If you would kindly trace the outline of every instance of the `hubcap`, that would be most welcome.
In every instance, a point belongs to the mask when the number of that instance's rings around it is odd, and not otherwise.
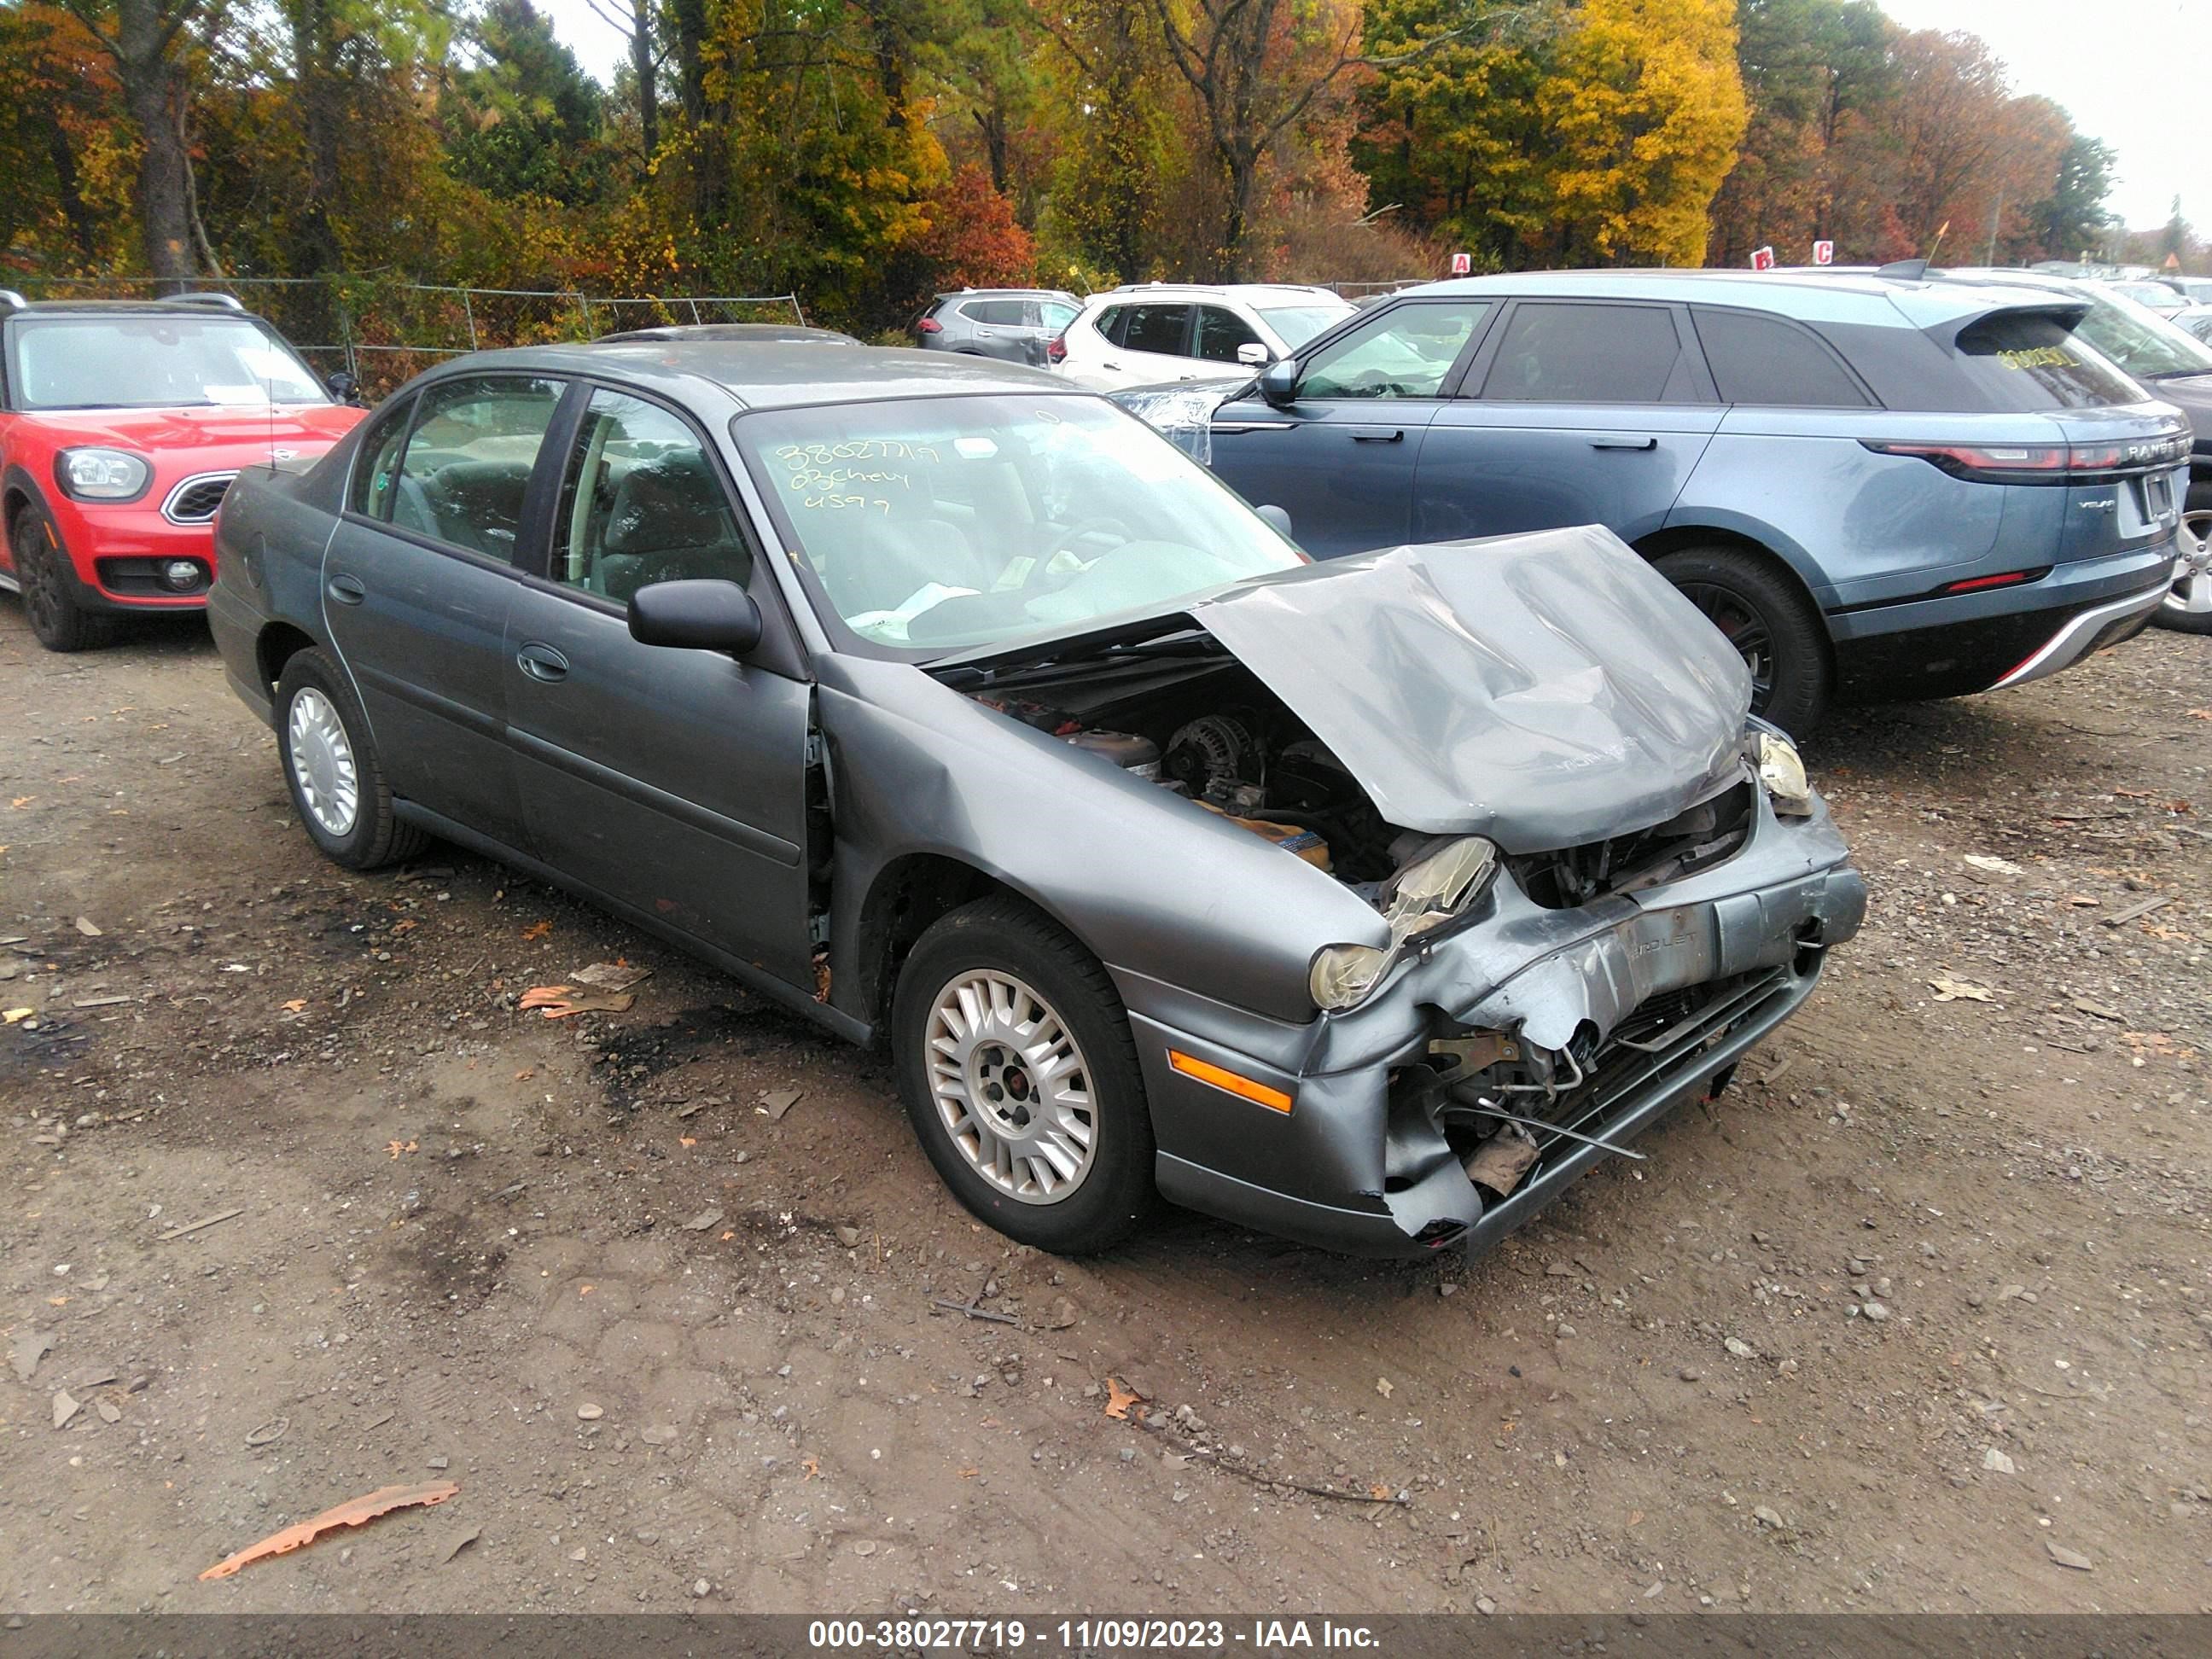
[[[2178,532],[2179,554],[2172,585],[2162,605],[2168,614],[2197,617],[2212,613],[2212,511],[2200,511],[2185,514]]]
[[[1723,634],[1741,654],[1750,673],[1753,686],[1752,711],[1763,712],[1772,697],[1774,674],[1771,630],[1760,611],[1733,590],[1710,582],[1683,583],[1680,590]]]
[[[974,1170],[1000,1193],[1022,1203],[1045,1205],[1064,1200],[1081,1185],[1094,1163],[1096,1115],[1084,1055],[1060,1015],[1022,980],[996,969],[969,969],[946,984],[936,997],[927,1030],[932,1095],[940,1118],[956,1147]]]
[[[289,752],[296,787],[305,808],[316,824],[331,836],[341,838],[349,834],[356,823],[359,802],[358,773],[354,751],[335,706],[319,689],[303,686],[293,698],[287,722]]]

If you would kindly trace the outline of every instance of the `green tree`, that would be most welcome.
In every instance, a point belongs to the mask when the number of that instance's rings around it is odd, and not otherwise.
[[[2105,204],[2112,186],[2115,155],[2108,144],[2076,132],[2060,153],[2051,193],[2035,206],[2033,214],[2035,238],[2039,245],[2034,258],[2077,260],[2101,248],[2112,225],[2112,216]]]
[[[536,196],[572,205],[594,199],[603,188],[602,94],[529,0],[494,0],[472,32],[483,62],[449,76],[441,103],[448,164],[456,177],[496,197]]]

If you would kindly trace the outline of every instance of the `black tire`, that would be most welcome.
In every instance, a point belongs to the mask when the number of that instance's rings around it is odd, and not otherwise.
[[[2202,635],[2212,633],[2212,611],[2179,610],[2179,594],[2184,580],[2201,583],[2212,579],[2201,570],[2193,570],[2177,576],[2175,601],[2163,603],[2150,618],[2154,625],[2175,631]],[[2192,483],[2185,495],[2185,512],[2189,533],[2212,532],[2212,479]]]
[[[1723,632],[1743,655],[1753,678],[1753,711],[1793,735],[1807,732],[1820,722],[1832,690],[1828,635],[1817,611],[1794,583],[1764,556],[1741,549],[1723,546],[1686,548],[1659,556],[1654,565]]]
[[[18,513],[11,534],[11,550],[26,617],[35,637],[46,650],[65,653],[100,647],[111,643],[115,635],[114,618],[89,611],[81,603],[69,556],[43,507],[28,504]]]
[[[297,652],[285,664],[276,690],[276,729],[281,761],[297,815],[318,849],[337,864],[353,870],[368,870],[416,855],[430,839],[423,830],[395,819],[391,793],[375,750],[367,720],[346,677],[321,651],[311,648]],[[319,820],[296,766],[293,729],[296,707],[306,694],[312,694],[337,715],[354,765],[355,805],[349,826],[340,834]]]
[[[1065,1256],[1097,1253],[1124,1240],[1156,1206],[1155,1146],[1141,1072],[1126,1018],[1109,978],[1098,962],[1066,933],[1029,905],[1007,896],[990,896],[949,912],[924,933],[903,963],[894,1000],[890,1033],[900,1093],[923,1150],[952,1194],[975,1215],[1016,1241]],[[1091,1162],[1066,1196],[1036,1203],[1018,1199],[980,1174],[939,1109],[932,1067],[931,1030],[939,997],[963,975],[992,970],[1019,980],[1060,1018],[1080,1056],[1091,1114]]]

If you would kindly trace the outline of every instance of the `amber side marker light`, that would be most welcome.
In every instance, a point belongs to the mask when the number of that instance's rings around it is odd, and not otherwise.
[[[1171,1069],[1285,1115],[1293,1110],[1291,1095],[1178,1050],[1168,1051]]]

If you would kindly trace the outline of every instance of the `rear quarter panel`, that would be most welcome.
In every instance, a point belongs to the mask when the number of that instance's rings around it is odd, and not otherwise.
[[[209,623],[233,687],[265,719],[270,717],[270,686],[262,673],[257,648],[263,633],[271,623],[283,623],[302,631],[321,646],[328,643],[321,617],[320,586],[323,552],[337,524],[337,507],[355,440],[349,438],[305,474],[259,468],[242,472],[226,495],[215,525],[218,574],[209,598]]]
[[[1877,455],[1862,441],[2049,443],[2057,436],[2051,423],[2037,416],[2007,416],[2000,431],[1988,416],[1850,410],[1777,410],[1736,406],[1729,411],[1667,520],[1669,530],[1705,526],[1734,532],[1766,546],[1790,564],[1824,609],[1910,595],[1978,569],[2013,540],[2006,528],[2007,488],[1954,479],[1919,458]]]

